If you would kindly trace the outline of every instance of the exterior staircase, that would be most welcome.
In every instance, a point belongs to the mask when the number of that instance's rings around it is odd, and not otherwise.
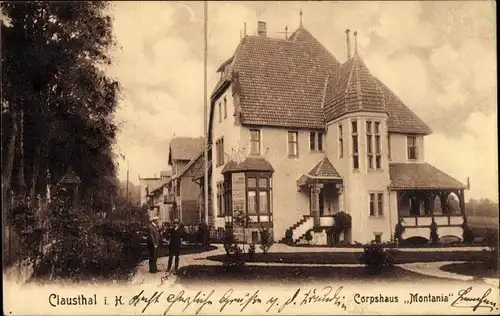
[[[297,242],[304,237],[307,231],[311,229],[313,229],[314,224],[314,220],[312,216],[303,216],[305,217],[293,225],[288,229],[292,231],[292,238],[293,242]],[[286,241],[286,237],[285,237],[279,241],[285,243]]]

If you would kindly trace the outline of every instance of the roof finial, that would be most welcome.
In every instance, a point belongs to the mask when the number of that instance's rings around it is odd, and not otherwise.
[[[288,39],[288,28],[286,24],[285,27],[285,39]]]
[[[354,36],[355,45],[354,50],[354,54],[356,55],[358,54],[357,43],[357,36],[358,32],[356,31],[355,30],[353,34]]]
[[[300,13],[300,26],[302,26],[303,25],[302,20],[303,12],[301,8]]]

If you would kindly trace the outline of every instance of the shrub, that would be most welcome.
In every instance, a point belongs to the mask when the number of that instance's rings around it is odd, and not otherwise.
[[[198,226],[197,237],[197,242],[203,246],[203,247],[208,248],[210,245],[210,231],[208,225],[204,223],[202,223]]]
[[[313,239],[312,232],[311,230],[308,230],[305,235],[305,239],[308,243],[309,245],[312,240]]]
[[[223,262],[223,267],[227,270],[239,269],[240,268],[244,266],[245,266],[245,261],[244,261],[242,249],[237,245],[231,245],[226,248],[226,256]]]
[[[260,247],[263,252],[263,253],[267,253],[271,247],[273,245],[274,241],[273,237],[269,229],[265,228],[267,229],[260,229],[259,233],[260,235]]]
[[[404,234],[405,230],[404,226],[402,225],[403,221],[401,218],[396,225],[395,228],[394,237],[394,241],[398,243],[402,241],[402,235]]]
[[[248,252],[248,254],[250,261],[253,261],[255,256],[255,253],[256,249],[255,244],[250,244]]]
[[[490,233],[487,233],[484,239],[485,244],[487,248],[486,250],[485,248],[485,255],[484,263],[491,269],[498,269],[498,261],[499,257],[498,246],[499,238],[498,234],[493,232],[488,232]]]
[[[229,248],[234,245],[235,241],[234,233],[232,229],[232,228],[227,227],[224,231],[224,241],[223,239],[224,244],[224,248],[226,251],[227,254]]]
[[[432,244],[436,244],[439,242],[438,227],[436,223],[433,218],[431,225],[430,226],[430,241]]]
[[[468,222],[464,219],[462,226],[463,231],[462,235],[464,244],[465,243],[470,244],[472,243],[474,239],[474,235],[472,229],[468,226]]]
[[[389,251],[386,250],[383,245],[379,244],[372,243],[364,246],[364,252],[360,258],[360,262],[365,265],[369,272],[375,273],[379,273],[385,268],[394,265],[394,260],[393,256],[394,252],[393,250]]]
[[[293,231],[291,229],[287,229],[289,230],[286,230],[285,235],[285,243],[289,245],[293,244]]]
[[[334,216],[334,221],[335,219],[334,225],[329,231],[330,234],[332,234],[334,244],[338,244],[339,242],[341,232],[342,234],[343,232],[345,237],[346,235],[351,228],[352,224],[352,217],[348,214],[342,211],[337,213]]]

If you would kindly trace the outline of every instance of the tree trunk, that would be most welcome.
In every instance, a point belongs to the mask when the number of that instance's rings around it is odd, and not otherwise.
[[[3,194],[7,193],[11,186],[12,173],[13,169],[15,155],[16,143],[19,128],[17,111],[14,109],[12,109],[12,117],[11,115],[12,123],[12,128],[10,137],[7,146],[7,157],[6,162],[2,170],[2,176],[3,180],[2,182]]]
[[[18,195],[21,199],[25,199],[26,187],[25,179],[24,160],[24,111],[22,108],[19,113],[19,117],[18,122],[19,120],[18,133],[19,137],[18,138],[18,154],[19,162],[17,172],[18,178],[18,191],[19,189]]]
[[[40,171],[40,167],[42,163],[47,159],[49,143],[50,135],[51,130],[49,126],[49,131],[45,132],[42,137],[40,144],[37,147],[33,164],[33,167],[31,183],[30,196],[32,201],[36,200],[37,190],[37,184],[39,179]]]

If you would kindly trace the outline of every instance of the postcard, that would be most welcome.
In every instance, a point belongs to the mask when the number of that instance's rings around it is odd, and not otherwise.
[[[2,203],[3,307],[5,315],[324,315],[498,314],[500,306],[497,137],[496,18],[494,1],[265,1],[141,1],[31,2],[3,1],[0,5],[2,48]]]

